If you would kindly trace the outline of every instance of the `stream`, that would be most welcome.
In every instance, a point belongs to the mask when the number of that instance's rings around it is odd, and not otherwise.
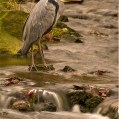
[[[102,116],[99,112],[105,112],[111,107],[118,108],[118,46],[118,21],[115,20],[117,16],[118,2],[117,0],[84,0],[83,4],[66,4],[66,9],[64,13],[70,21],[65,23],[70,27],[74,29],[83,36],[81,39],[84,43],[77,43],[66,41],[66,39],[61,39],[60,43],[55,44],[49,43],[48,46],[49,50],[44,50],[44,55],[48,64],[52,64],[56,69],[52,71],[41,72],[43,71],[35,72],[29,72],[28,67],[31,63],[31,59],[22,57],[23,58],[0,56],[0,119],[62,119],[108,119],[116,119],[114,118],[110,118],[107,116]],[[108,88],[112,91],[112,95],[108,97],[100,104],[96,108],[92,113],[81,113],[79,105],[74,105],[72,108],[66,94],[67,91],[72,88],[73,85],[84,85],[88,84],[95,87],[104,87]],[[29,90],[37,93],[37,102],[35,106],[35,111],[29,111],[27,112],[14,110],[9,107],[12,98],[18,98],[22,100],[24,99],[23,90]],[[56,107],[56,112],[43,111],[39,111],[39,105],[42,100],[46,101],[50,101],[51,103],[55,103]],[[4,80],[10,77],[19,77],[23,79],[19,84],[4,86]],[[65,67],[63,66],[69,66],[77,70],[74,72],[64,72],[60,71]],[[96,30],[104,33],[101,37],[94,34],[88,33],[92,30]],[[102,75],[97,75],[95,72],[98,71],[107,71]],[[36,58],[35,61],[37,63],[41,63],[41,59]]]

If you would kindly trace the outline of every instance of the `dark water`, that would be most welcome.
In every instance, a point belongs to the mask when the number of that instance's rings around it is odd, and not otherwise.
[[[31,63],[31,59],[25,58],[20,58],[6,57],[0,57],[0,67],[10,66],[14,66],[25,65],[30,65]]]

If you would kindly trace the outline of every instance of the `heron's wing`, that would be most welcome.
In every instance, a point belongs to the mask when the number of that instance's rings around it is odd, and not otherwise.
[[[23,36],[24,40],[27,40],[27,36],[29,39],[28,39],[31,43],[34,42],[45,33],[46,30],[50,28],[53,24],[54,19],[55,15],[55,6],[53,4],[49,3],[48,3],[44,5],[39,4],[41,5],[37,4],[31,13],[27,21],[23,32]]]
[[[22,31],[23,32],[26,24],[29,17],[29,15],[28,15],[25,22],[23,26]]]

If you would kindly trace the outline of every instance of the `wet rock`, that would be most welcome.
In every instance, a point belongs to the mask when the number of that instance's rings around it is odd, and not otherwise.
[[[77,71],[69,66],[65,66],[62,71],[65,72],[72,72]]]
[[[98,104],[99,104],[104,100],[100,97],[96,96],[94,96],[90,93],[83,90],[76,90],[74,91],[70,91],[68,94],[68,96],[71,102],[72,106],[76,105],[74,104],[79,104],[81,107],[81,111],[84,112],[91,112],[96,108]]]
[[[109,96],[111,91],[109,89],[105,88],[98,88],[98,89],[100,96],[104,99],[108,96]]]
[[[86,92],[91,92],[92,88],[93,87],[88,84],[86,84],[84,85]]]
[[[91,91],[92,95],[95,96],[99,96],[99,90],[97,88],[93,88]]]
[[[10,113],[6,112],[0,112],[0,115],[8,115]]]
[[[118,12],[115,16],[114,20],[117,21],[118,21],[119,14]]]
[[[92,71],[88,73],[90,74],[103,75],[108,73],[112,73],[110,71],[99,70],[95,71]]]
[[[111,90],[110,90],[106,88],[102,88],[96,87],[98,88],[92,88],[91,90],[91,94],[92,92],[93,96],[96,96],[100,97],[104,99],[106,99],[106,97],[110,96]]]
[[[13,77],[5,79],[4,84],[6,86],[12,84],[17,84],[21,81],[22,81],[24,80],[18,77]]]
[[[36,66],[39,72],[40,71],[49,71],[54,70],[56,69],[52,66],[54,65],[49,65],[46,67],[43,65],[36,65]],[[33,66],[32,71],[36,71],[36,70]],[[30,65],[28,69],[30,70],[30,66],[31,67]]]
[[[85,90],[85,88],[86,87],[82,86],[73,85],[74,89],[77,90]]]
[[[13,109],[16,109],[20,111],[30,111],[31,109],[30,103],[27,101],[22,100],[15,102],[12,106]]]
[[[114,86],[118,88],[119,88],[119,85]]]
[[[27,3],[27,0],[18,0],[19,5],[20,4],[24,4]]]
[[[98,105],[99,104],[105,99],[106,99],[107,96],[110,96],[111,92],[112,91],[107,88],[99,87],[95,86],[97,87],[93,87],[87,84],[86,84],[82,86],[73,85],[74,88],[69,90],[68,94],[67,95],[69,98],[72,105],[73,107],[76,103],[77,104],[81,106],[81,111],[84,112],[92,112]]]
[[[44,102],[46,103],[42,103],[41,102],[39,111],[46,111],[55,112],[56,110],[56,105],[55,105],[51,102]]]
[[[82,35],[81,35],[73,29],[69,27],[65,24],[62,22],[57,22],[57,24],[55,25],[53,34],[55,34],[56,31],[55,30],[56,28],[59,29],[67,28],[68,30],[68,34],[73,35],[77,37],[82,37]],[[64,35],[61,31],[61,34],[64,36],[66,33]],[[59,34],[59,33],[58,32],[58,34]]]
[[[94,97],[95,96],[102,97],[100,98],[107,99],[105,98],[111,95],[111,90],[107,88],[101,87],[102,88],[98,87],[95,88],[94,86],[94,88],[90,86],[89,85],[90,91]],[[88,91],[86,87],[85,85],[86,91]]]
[[[91,98],[92,96],[92,94],[82,90],[73,90],[68,93],[68,97],[69,97],[71,102],[73,105],[76,104],[82,104],[83,105],[87,99]]]
[[[103,99],[97,96],[95,96],[91,97],[91,98],[86,100],[85,105],[86,103],[86,108],[91,111],[89,112],[92,112],[103,100]]]
[[[74,35],[68,34],[66,34],[62,37],[65,42],[77,43],[81,41],[77,40],[80,39]]]
[[[102,37],[107,37],[108,35],[99,31],[95,30],[88,30],[87,32],[93,35],[99,36]]]
[[[69,21],[67,16],[63,15],[61,16],[60,17],[58,20],[64,22],[68,22]]]
[[[58,43],[61,39],[57,37],[53,37],[54,42],[55,41],[58,41]]]
[[[74,91],[70,91],[68,94],[68,96],[71,102],[72,106],[76,105],[74,104],[79,104],[81,108],[81,111],[84,112],[92,112],[95,108],[103,99],[100,97],[94,96],[90,93],[83,90],[76,90]]]
[[[83,41],[79,39],[77,39],[76,38],[75,43],[83,43]]]

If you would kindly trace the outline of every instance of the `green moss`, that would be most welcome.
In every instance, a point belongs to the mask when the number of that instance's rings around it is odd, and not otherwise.
[[[9,12],[1,11],[0,12],[0,20],[2,20],[8,13]]]
[[[16,38],[10,35],[4,31],[1,31],[0,34],[0,54],[6,53],[7,54],[16,54],[20,48],[22,43],[20,42],[22,41],[20,41]]]
[[[52,29],[53,35],[55,37],[61,37],[63,35],[63,31],[59,28],[56,28],[56,27]]]
[[[72,104],[75,105],[73,104],[78,104],[85,105],[86,100],[91,98],[92,96],[92,94],[85,91],[77,91],[75,92],[71,92],[68,94],[68,98],[69,97]]]
[[[53,34],[55,32],[59,33],[59,34],[64,35],[64,34],[70,34],[70,35],[73,35],[77,37],[83,37],[78,33],[76,31],[69,27],[65,24],[61,22],[57,22],[57,24],[55,26],[53,30]],[[64,28],[66,28],[64,29]],[[56,31],[56,30],[58,30]],[[65,30],[66,29],[66,30]],[[65,32],[64,31],[65,31]]]
[[[87,113],[85,112],[91,112],[96,108],[98,104],[102,102],[104,100],[100,97],[94,96],[90,93],[85,91],[85,90],[81,91],[76,91],[70,92],[69,91],[68,96],[70,100],[72,105],[79,104],[80,106],[80,108],[81,112]]]
[[[86,100],[85,105],[86,103],[86,109],[87,107],[90,111],[91,112],[96,108],[98,104],[99,104],[104,100],[100,97],[94,96],[91,98]]]
[[[1,13],[3,13],[3,17],[4,16],[6,17],[2,18],[2,23],[3,21],[2,25],[2,29],[3,29],[11,35],[19,39],[20,41],[22,38],[22,29],[26,18],[28,14],[22,11],[10,11],[6,12],[6,11]]]
[[[0,11],[0,53],[3,54],[16,54],[20,48],[22,44],[23,43],[19,40],[22,40],[22,28],[24,24],[25,20],[27,16],[27,13],[20,11]]]

